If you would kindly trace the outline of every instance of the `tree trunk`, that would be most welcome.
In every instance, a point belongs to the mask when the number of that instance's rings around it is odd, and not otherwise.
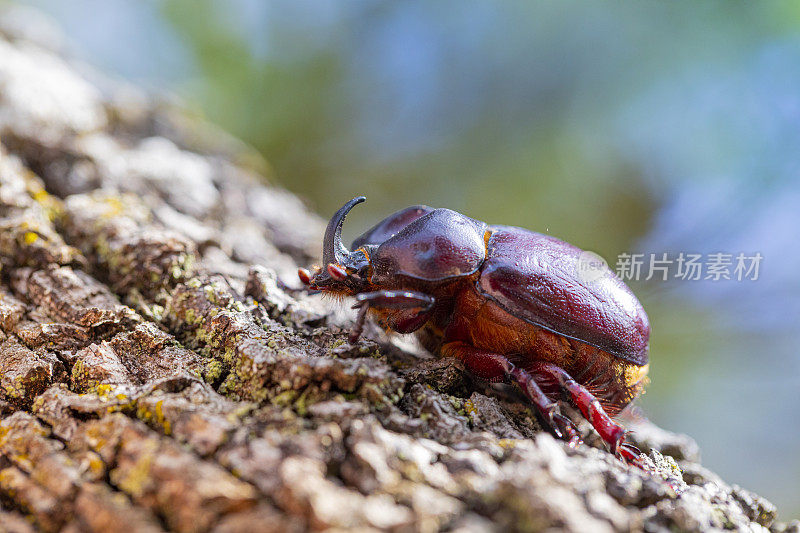
[[[12,27],[0,20],[0,252],[3,267],[0,299],[0,531],[285,531],[329,528],[372,528],[380,530],[536,531],[551,528],[580,531],[785,527],[773,524],[775,509],[765,500],[723,482],[699,465],[697,447],[688,437],[673,435],[636,418],[634,442],[650,454],[648,473],[622,465],[594,441],[574,451],[540,430],[530,410],[471,381],[456,361],[427,357],[404,339],[389,338],[373,328],[354,346],[347,342],[346,328],[353,316],[293,288],[297,266],[311,263],[320,248],[323,222],[291,194],[266,182],[256,171],[268,168],[237,142],[133,88],[78,69],[53,48],[32,19],[16,16]]]

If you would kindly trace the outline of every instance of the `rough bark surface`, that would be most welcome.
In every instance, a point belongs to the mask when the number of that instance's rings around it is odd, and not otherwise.
[[[555,528],[571,531],[647,531],[727,529],[797,531],[798,526],[775,523],[776,509],[761,497],[725,483],[699,464],[699,450],[690,438],[669,433],[633,416],[634,442],[648,453],[649,473],[627,467],[606,453],[577,418],[590,444],[574,451],[540,430],[530,409],[469,379],[457,362],[424,354],[406,339],[390,338],[372,328],[355,346],[346,342],[350,313],[292,288],[296,266],[312,263],[318,252],[324,222],[289,193],[269,184],[245,162],[253,158],[235,141],[128,86],[102,78],[63,56],[58,35],[37,15],[17,10],[0,14],[0,450],[0,531],[295,531],[326,528],[407,531],[536,531]]]

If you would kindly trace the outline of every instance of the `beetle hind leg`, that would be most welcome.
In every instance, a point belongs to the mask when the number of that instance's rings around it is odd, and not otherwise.
[[[555,381],[559,387],[579,409],[585,418],[589,421],[600,436],[608,445],[612,453],[619,458],[630,464],[639,464],[641,452],[631,444],[624,441],[627,433],[624,427],[614,422],[606,412],[597,398],[582,385],[572,378],[565,370],[551,363],[537,363],[531,369],[536,376],[545,379]]]
[[[462,342],[452,342],[444,345],[441,350],[444,355],[452,356],[461,360],[472,375],[491,382],[498,382],[503,381],[517,384],[524,394],[534,407],[547,428],[558,438],[567,441],[570,446],[574,447],[582,441],[573,423],[558,411],[557,404],[549,399],[542,390],[532,375],[524,369],[516,366],[504,356],[499,354],[481,350]]]

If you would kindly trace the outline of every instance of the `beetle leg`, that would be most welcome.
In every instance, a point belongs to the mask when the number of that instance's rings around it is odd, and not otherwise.
[[[555,380],[572,401],[580,410],[585,418],[589,421],[601,437],[609,446],[612,453],[619,458],[629,463],[637,463],[640,452],[636,447],[624,441],[627,432],[624,427],[614,422],[605,411],[597,398],[584,387],[574,380],[565,370],[551,363],[537,363],[532,369],[536,375]]]
[[[363,331],[363,329],[369,307],[368,305],[364,305],[359,308],[359,310],[356,321],[349,335],[348,339],[351,344],[356,342],[361,335]]]
[[[581,440],[576,429],[570,420],[558,412],[557,404],[547,397],[531,375],[525,370],[516,366],[503,355],[480,350],[462,342],[451,342],[443,346],[441,350],[443,354],[459,358],[464,364],[469,372],[479,378],[494,382],[501,381],[516,383],[522,391],[527,399],[531,402],[550,430],[559,438],[568,442],[571,447],[576,446]]]
[[[361,293],[356,295],[357,305],[367,304],[374,307],[388,309],[400,309],[419,308],[425,311],[430,310],[435,302],[433,297],[423,293],[414,291],[386,290],[379,290],[377,291],[367,292]]]
[[[377,291],[367,292],[356,295],[356,304],[352,307],[359,309],[357,321],[350,335],[350,342],[355,342],[362,333],[367,311],[369,308],[384,309],[390,311],[386,319],[390,328],[400,333],[410,333],[418,329],[428,320],[435,301],[433,297],[423,293],[411,291],[379,290]]]

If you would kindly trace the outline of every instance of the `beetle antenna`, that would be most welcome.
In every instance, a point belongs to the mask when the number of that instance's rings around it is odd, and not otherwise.
[[[360,196],[352,199],[343,206],[333,215],[326,229],[323,245],[323,264],[326,265],[331,263],[340,264],[345,264],[350,252],[343,243],[341,237],[341,231],[346,216],[354,206],[366,200],[365,196]]]

